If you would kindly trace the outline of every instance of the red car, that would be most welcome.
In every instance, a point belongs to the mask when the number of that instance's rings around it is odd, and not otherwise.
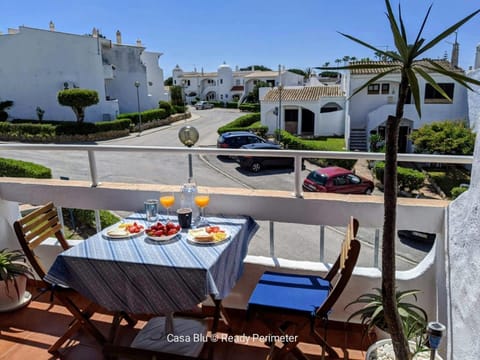
[[[339,167],[325,167],[327,168],[322,168],[312,171],[306,178],[303,183],[303,190],[310,192],[329,192],[349,194],[370,194],[373,192],[374,186],[373,182],[369,180],[356,175],[352,171]]]

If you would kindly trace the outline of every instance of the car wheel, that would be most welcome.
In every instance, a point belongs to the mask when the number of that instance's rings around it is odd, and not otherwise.
[[[253,172],[257,173],[257,172],[261,171],[262,167],[262,165],[258,162],[253,162],[250,167],[250,170]]]
[[[372,188],[368,188],[365,190],[365,194],[367,195],[371,195],[373,191],[373,189]]]

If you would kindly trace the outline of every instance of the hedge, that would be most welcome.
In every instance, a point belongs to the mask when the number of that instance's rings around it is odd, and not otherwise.
[[[450,191],[451,197],[452,199],[456,199],[459,196],[464,192],[468,190],[468,188],[466,187],[453,187]]]
[[[145,111],[140,113],[141,115],[141,119],[142,123],[144,123],[156,120],[163,119],[167,118],[169,115],[166,110],[162,108],[163,109],[154,109]],[[134,124],[138,124],[139,122],[138,112],[133,112],[135,113],[125,113],[118,115],[117,119],[130,119]]]
[[[92,228],[96,228],[95,215],[94,210],[77,209],[73,209],[63,208],[62,211],[64,219],[68,218],[72,214],[75,220],[82,224],[85,224]],[[100,210],[100,220],[102,229],[106,227],[110,226],[118,222],[121,219],[107,210]],[[72,213],[69,212],[72,211]]]
[[[423,185],[426,178],[425,174],[419,171],[412,169],[397,166],[398,176],[398,185],[399,189],[407,189],[411,191],[420,189]],[[375,175],[378,180],[383,184],[384,176],[385,162],[376,162],[374,169]]]
[[[238,107],[241,111],[252,112],[259,112],[260,110],[260,104],[244,103],[243,103],[238,106]]]
[[[260,113],[256,113],[252,114],[249,114],[241,116],[227,124],[219,128],[217,131],[219,135],[225,132],[230,131],[231,131],[230,128],[246,128],[252,124],[258,121],[260,121]]]
[[[52,178],[51,170],[44,166],[37,164],[29,162],[19,160],[0,158],[0,176],[5,177],[16,177],[39,178]]]
[[[345,144],[343,137],[338,139],[326,138],[322,141],[321,139],[314,140],[308,139],[302,139],[286,131],[281,130],[280,133],[281,142],[284,144],[285,148],[299,150],[324,151],[344,151]],[[325,159],[311,159],[311,161],[316,163],[320,166],[324,167],[329,166],[339,166],[348,169],[352,169],[357,160],[355,159],[331,159],[327,158]]]
[[[160,109],[164,109],[166,111],[167,115],[168,116],[176,112],[175,111],[175,110],[171,103],[167,101],[161,100],[159,102],[159,107]]]

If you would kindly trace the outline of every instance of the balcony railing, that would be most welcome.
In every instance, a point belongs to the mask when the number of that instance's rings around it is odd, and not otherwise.
[[[158,196],[159,192],[167,190],[177,191],[180,185],[134,184],[99,182],[95,155],[99,152],[123,152],[127,153],[142,152],[164,154],[241,155],[246,153],[265,156],[292,156],[295,160],[294,184],[292,191],[258,190],[213,187],[209,189],[211,196],[209,212],[230,215],[247,214],[259,221],[266,221],[269,235],[260,240],[268,243],[270,254],[266,256],[248,256],[246,260],[246,271],[256,273],[272,267],[308,270],[320,272],[325,271],[333,260],[326,250],[325,244],[328,240],[320,238],[320,261],[295,261],[276,257],[275,241],[290,241],[292,252],[303,245],[295,240],[295,233],[287,234],[275,230],[276,223],[287,223],[300,224],[306,227],[315,226],[343,227],[350,215],[359,219],[361,228],[380,229],[383,224],[383,198],[378,196],[328,194],[320,193],[301,193],[301,168],[302,158],[322,158],[383,160],[383,155],[378,153],[305,151],[286,150],[281,152],[264,150],[239,150],[204,148],[153,147],[147,146],[43,145],[1,144],[0,150],[29,151],[45,150],[59,152],[84,151],[88,153],[88,166],[91,181],[44,179],[0,178],[0,216],[8,220],[0,225],[0,232],[7,234],[7,239],[12,245],[16,241],[10,225],[18,214],[18,203],[41,204],[51,201],[60,207],[91,209],[107,209],[119,211],[131,211],[140,210],[144,199]],[[448,202],[439,200],[398,198],[397,227],[433,233],[437,234],[436,242],[425,258],[412,270],[397,272],[399,288],[419,288],[423,291],[418,302],[432,318],[447,324],[446,298],[440,294],[446,294],[445,270],[443,260]],[[345,295],[336,305],[334,318],[345,321],[349,314],[345,312],[344,306],[360,294],[379,286],[380,272],[374,265],[378,265],[378,240],[376,253],[368,266],[357,267]],[[442,156],[407,154],[399,154],[399,161],[469,164],[473,161],[471,156]],[[232,307],[243,307],[255,282],[245,275],[239,285]]]

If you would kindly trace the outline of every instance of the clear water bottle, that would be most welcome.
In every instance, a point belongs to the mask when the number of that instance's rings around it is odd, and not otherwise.
[[[182,185],[181,192],[181,208],[192,208],[192,223],[193,225],[199,216],[199,208],[195,205],[194,198],[197,193],[197,188],[195,180],[193,178],[189,178],[187,182]]]

